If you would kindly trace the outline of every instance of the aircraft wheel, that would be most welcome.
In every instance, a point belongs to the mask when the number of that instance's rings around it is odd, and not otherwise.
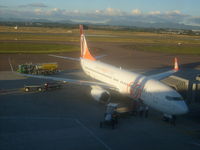
[[[29,92],[29,88],[27,86],[25,89],[25,92]]]
[[[39,86],[38,91],[41,92],[42,90],[41,86],[40,88]]]

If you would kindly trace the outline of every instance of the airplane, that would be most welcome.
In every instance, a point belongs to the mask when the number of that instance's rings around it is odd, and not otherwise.
[[[169,116],[186,114],[188,111],[188,107],[180,94],[172,88],[159,81],[173,74],[179,70],[177,58],[175,58],[174,67],[173,69],[165,72],[153,75],[147,76],[142,75],[137,73],[125,70],[102,62],[97,60],[97,57],[92,56],[88,47],[86,39],[83,31],[83,27],[84,26],[80,25],[80,42],[81,54],[80,58],[75,58],[53,55],[49,55],[51,56],[59,58],[67,59],[80,62],[82,68],[86,75],[90,76],[92,78],[98,81],[92,81],[76,80],[72,79],[60,78],[48,76],[25,74],[17,73],[24,76],[37,78],[48,79],[82,85],[83,86],[91,86],[91,96],[98,102],[102,101],[107,102],[110,100],[111,95],[109,90],[113,90],[119,92],[119,93],[129,97],[134,100],[140,100],[146,105]]]

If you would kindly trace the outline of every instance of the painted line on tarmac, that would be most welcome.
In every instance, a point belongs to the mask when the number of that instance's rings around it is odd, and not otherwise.
[[[108,150],[112,150],[110,147],[97,136],[88,128],[82,123],[77,119],[75,119],[76,122],[90,133],[90,135],[91,135],[99,142]]]

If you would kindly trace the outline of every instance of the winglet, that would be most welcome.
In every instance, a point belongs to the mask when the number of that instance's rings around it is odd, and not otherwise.
[[[177,71],[179,70],[179,67],[177,57],[175,57],[174,60],[174,70]]]

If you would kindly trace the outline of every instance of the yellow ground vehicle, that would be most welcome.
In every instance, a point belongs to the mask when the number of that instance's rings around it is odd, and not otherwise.
[[[22,64],[18,66],[18,72],[28,74],[43,74],[41,75],[53,74],[57,72],[58,70],[58,64],[56,63],[44,63],[40,64]]]

